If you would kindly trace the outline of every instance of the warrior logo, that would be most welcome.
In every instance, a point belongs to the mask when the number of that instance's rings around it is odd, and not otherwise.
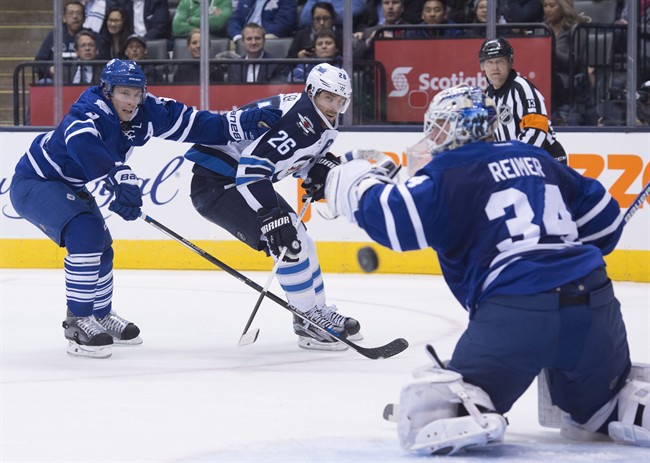
[[[506,104],[502,104],[497,108],[498,116],[500,124],[504,125],[508,125],[513,119],[511,108],[507,105]]]
[[[311,120],[307,117],[302,115],[303,114],[298,113],[299,121],[297,124],[298,127],[303,130],[304,135],[309,135],[309,133],[315,134],[314,125]]]
[[[410,67],[398,67],[393,70],[391,76],[392,84],[395,89],[389,93],[388,97],[403,97],[408,93],[409,89],[409,83],[406,75],[414,68]]]

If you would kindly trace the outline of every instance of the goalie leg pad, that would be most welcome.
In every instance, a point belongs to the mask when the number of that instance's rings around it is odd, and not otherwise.
[[[628,382],[618,395],[618,420],[610,422],[608,426],[608,434],[614,441],[620,444],[628,444],[646,447],[650,447],[650,383],[641,381],[632,380]]]
[[[481,414],[486,427],[481,426],[474,417],[468,416],[436,420],[423,427],[416,435],[415,441],[410,450],[439,455],[450,455],[469,446],[484,446],[490,443],[502,440],[507,424],[504,416],[494,413]]]
[[[484,445],[490,442],[501,440],[505,432],[506,421],[502,416],[495,413],[481,413],[478,407],[488,411],[494,410],[493,403],[485,391],[462,381],[462,375],[449,370],[433,369],[430,373],[405,386],[401,392],[398,417],[398,437],[403,450],[424,451],[431,453],[452,453],[469,446]],[[470,416],[461,416],[463,408],[468,412]]]

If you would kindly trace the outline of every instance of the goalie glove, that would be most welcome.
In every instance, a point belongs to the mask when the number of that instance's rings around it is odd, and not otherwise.
[[[328,175],[332,169],[340,164],[340,160],[335,155],[328,151],[325,156],[318,159],[314,165],[309,171],[305,180],[303,181],[302,186],[306,191],[307,195],[303,196],[303,203],[307,197],[311,197],[313,201],[318,201],[324,198],[325,194],[325,182]]]
[[[231,141],[238,142],[244,140],[254,140],[263,134],[280,119],[282,113],[279,109],[268,107],[269,108],[258,109],[236,110],[231,111],[222,117],[222,127],[224,132]]]
[[[329,209],[333,217],[344,215],[351,223],[356,223],[355,213],[358,209],[359,202],[365,192],[370,188],[376,185],[395,184],[396,182],[390,177],[386,175],[386,169],[374,166],[368,161],[361,159],[355,159],[332,169],[327,177],[325,187],[325,197]]]
[[[141,215],[142,197],[137,175],[127,165],[122,165],[114,168],[108,173],[105,181],[104,188],[114,195],[114,199],[109,205],[108,209],[128,221],[136,220]]]
[[[263,208],[257,211],[257,217],[261,230],[262,234],[266,239],[269,250],[276,258],[280,257],[283,247],[288,248],[282,261],[289,262],[298,262],[298,255],[302,249],[301,244],[297,237],[297,231],[292,222],[289,214],[278,207],[269,210]]]

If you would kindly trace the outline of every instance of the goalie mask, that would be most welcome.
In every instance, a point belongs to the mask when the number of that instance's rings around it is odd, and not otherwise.
[[[429,106],[424,118],[424,138],[414,146],[407,149],[408,174],[412,175],[431,160],[433,155],[444,150],[452,150],[466,144],[491,138],[497,121],[497,111],[493,100],[485,95],[480,88],[465,85],[461,85],[444,90],[435,96]]]

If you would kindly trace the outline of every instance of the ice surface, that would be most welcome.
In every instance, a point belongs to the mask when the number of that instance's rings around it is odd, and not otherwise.
[[[412,343],[408,350],[389,360],[368,360],[352,350],[341,352],[317,352],[298,349],[291,327],[291,315],[268,299],[264,302],[251,328],[261,328],[260,338],[252,346],[236,346],[258,294],[222,271],[116,271],[114,305],[119,314],[136,322],[142,329],[143,346],[113,346],[113,356],[103,361],[68,357],[61,323],[65,315],[63,270],[0,270],[0,458],[4,462],[420,462],[440,459],[402,453],[397,441],[395,425],[382,419],[384,404],[395,401],[414,368],[428,362],[423,345],[433,342],[441,358],[448,358],[467,321],[466,314],[456,303],[441,277],[414,275],[324,275],[330,301],[360,320],[365,340],[359,344],[375,347],[402,336]],[[579,443],[563,440],[556,431],[538,426],[536,388],[534,384],[507,415],[510,423],[504,444],[487,450],[469,452],[447,459],[454,463],[471,461],[650,462],[650,450],[606,443]],[[614,286],[623,307],[634,362],[650,363],[650,284],[617,282]],[[268,273],[249,272],[247,276],[263,285]],[[282,294],[276,282],[270,290]]]

